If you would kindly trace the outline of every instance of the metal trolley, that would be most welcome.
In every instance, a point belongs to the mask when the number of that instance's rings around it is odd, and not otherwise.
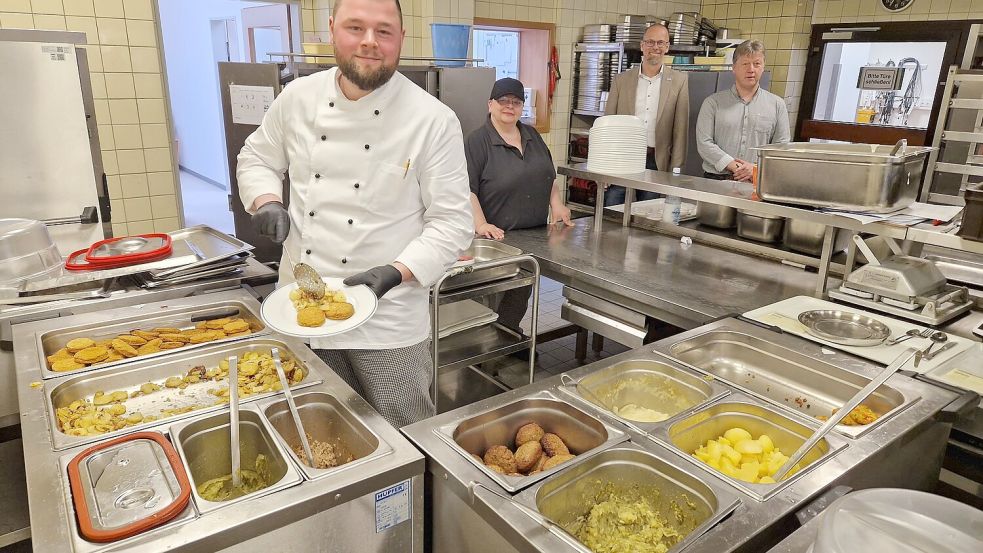
[[[453,375],[466,380],[467,393],[489,396],[512,388],[506,384],[474,366],[525,350],[529,350],[528,369],[528,383],[533,383],[539,306],[540,268],[538,261],[516,249],[490,240],[476,239],[472,248],[475,254],[475,264],[452,268],[433,285],[431,300],[433,377],[431,396],[438,412],[442,412],[438,400],[441,378]],[[532,286],[531,330],[528,336],[524,336],[496,322],[462,331],[441,339],[439,335],[440,323],[439,306],[520,288],[525,286]],[[482,252],[493,249],[499,256],[485,257]],[[488,392],[483,393],[477,390],[483,386]],[[456,407],[444,405],[443,411]],[[454,402],[462,405],[471,401],[459,401]]]

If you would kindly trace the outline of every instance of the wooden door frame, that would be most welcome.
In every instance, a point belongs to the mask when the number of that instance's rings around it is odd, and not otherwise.
[[[921,140],[922,130],[899,127],[879,126],[849,123],[816,121],[812,118],[817,100],[816,96],[820,75],[825,43],[848,42],[895,42],[930,41],[947,43],[928,125],[924,132],[924,146],[932,143],[948,67],[961,62],[971,26],[979,20],[952,21],[840,23],[813,25],[807,57],[803,87],[794,133],[795,140],[808,140],[814,130],[824,130],[830,139],[853,141],[849,137],[858,132],[870,135],[878,143],[893,143],[902,138],[907,138],[912,145]],[[823,34],[851,32],[851,36],[838,39],[823,39]]]

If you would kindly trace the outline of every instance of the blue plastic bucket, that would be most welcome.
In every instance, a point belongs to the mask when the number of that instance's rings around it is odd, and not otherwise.
[[[434,58],[451,58],[462,59],[467,58],[471,26],[462,24],[431,23],[431,29]],[[442,66],[458,67],[466,65],[464,61],[436,61],[435,65]]]

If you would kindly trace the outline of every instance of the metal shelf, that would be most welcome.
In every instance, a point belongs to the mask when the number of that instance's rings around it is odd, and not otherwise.
[[[576,110],[572,110],[572,113],[578,115],[596,117],[604,116],[605,114],[604,112],[598,111]]]
[[[571,156],[569,157],[570,161],[578,163],[586,163],[588,160],[585,158],[580,157],[576,156]]]
[[[524,338],[496,322],[487,325],[456,333],[440,340],[440,363],[437,368],[438,373],[457,369],[491,360],[523,350],[530,346],[533,341],[529,338]]]
[[[440,295],[439,300],[440,305],[448,304],[456,302],[506,291],[526,286],[532,286],[537,278],[528,271],[521,270],[519,276],[456,290],[449,291]]]

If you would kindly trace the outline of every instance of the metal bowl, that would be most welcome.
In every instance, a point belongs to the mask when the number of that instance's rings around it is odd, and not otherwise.
[[[58,250],[51,238],[45,225],[39,221],[27,219],[8,218],[0,220],[0,285],[15,285],[24,280],[44,275],[61,268],[62,259]]]
[[[814,310],[801,313],[798,317],[799,322],[805,326],[808,333],[819,338],[838,344],[850,346],[866,347],[879,345],[890,336],[891,332],[887,326],[876,319],[854,312],[835,310]]]

